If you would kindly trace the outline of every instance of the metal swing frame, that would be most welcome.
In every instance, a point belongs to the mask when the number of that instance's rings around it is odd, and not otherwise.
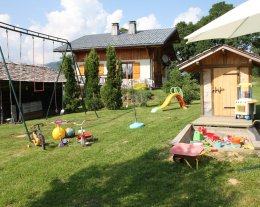
[[[71,52],[72,56],[72,60],[74,67],[73,67],[76,73],[80,75],[81,80],[83,84],[85,83],[83,78],[79,70],[79,68],[74,56],[70,42],[66,39],[34,31],[19,27],[9,24],[2,22],[0,22],[0,28],[4,29],[7,31],[11,31],[16,32],[20,34],[24,34],[30,36],[39,38],[45,40],[62,43],[62,44],[66,44],[66,47],[64,53],[65,56],[67,52]],[[3,53],[1,45],[0,46],[0,55],[2,58],[4,67],[8,77],[10,87],[15,99],[16,104],[21,115],[21,121],[22,121],[28,137],[28,139],[31,143],[32,141],[26,122],[24,118],[24,114],[21,106],[19,103],[13,84],[7,65],[4,54]],[[47,120],[49,113],[50,109],[53,99],[57,86],[57,83],[59,79],[61,72],[62,68],[60,67],[55,83],[47,113],[46,118]],[[84,90],[83,93],[81,97],[82,102],[82,106],[85,113],[86,115],[86,110],[84,102]],[[78,83],[80,83],[79,78],[77,75],[76,75]],[[8,60],[9,58],[9,48],[8,50]],[[98,118],[98,116],[95,110],[96,117],[97,116]],[[63,63],[64,58],[61,62]]]

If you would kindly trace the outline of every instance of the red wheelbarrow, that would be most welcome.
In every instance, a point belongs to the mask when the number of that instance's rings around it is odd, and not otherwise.
[[[192,168],[191,163],[190,165],[189,160],[195,160],[196,162],[196,169],[198,169],[198,165],[200,156],[204,154],[206,152],[202,146],[198,145],[189,144],[185,143],[178,143],[171,148],[170,152],[171,152],[173,156],[173,160],[176,162],[181,161],[185,161],[186,164],[191,168]]]

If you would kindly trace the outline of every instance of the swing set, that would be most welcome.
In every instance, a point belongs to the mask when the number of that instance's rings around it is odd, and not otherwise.
[[[7,55],[7,59],[10,63],[9,39],[9,31],[14,32],[20,34],[20,48],[19,52],[20,64],[22,63],[22,37],[23,35],[32,37],[32,61],[34,77],[34,81],[33,84],[35,93],[40,92],[45,92],[45,86],[44,84],[45,80],[45,70],[43,73],[41,81],[41,85],[37,84],[40,82],[36,80],[37,77],[35,71],[36,66],[35,63],[35,44],[34,42],[35,38],[42,39],[42,64],[44,67],[45,41],[52,41],[54,50],[54,43],[60,43],[63,45],[65,45],[63,55],[67,55],[65,54],[69,51],[72,55],[72,62],[74,67],[75,73],[80,75],[80,81],[77,75],[76,76],[78,84],[80,82],[84,83],[84,80],[79,71],[79,68],[76,62],[72,51],[72,47],[69,41],[66,39],[49,35],[26,29],[12,25],[6,23],[0,22],[0,29],[4,29],[6,32],[6,41]],[[0,57],[2,57],[3,65],[9,80],[10,93],[11,113],[11,119],[13,118],[12,103],[12,93],[19,112],[19,117],[20,121],[22,121],[28,137],[29,141],[32,142],[24,116],[21,103],[21,76],[19,80],[19,98],[17,98],[12,79],[9,72],[8,65],[5,59],[1,45],[0,46]],[[51,105],[55,95],[55,105],[57,111],[56,94],[57,82],[58,82],[62,69],[60,66],[55,82],[47,112],[46,119],[47,119],[49,114]],[[83,109],[86,115],[86,109],[85,109],[83,93],[81,96]],[[20,67],[19,75],[21,75],[21,70]],[[63,58],[61,65],[63,65]],[[98,118],[96,111],[95,112],[95,113]]]

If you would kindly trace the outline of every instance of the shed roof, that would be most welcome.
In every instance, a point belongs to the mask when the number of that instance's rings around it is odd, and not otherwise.
[[[58,72],[53,70],[52,68],[44,66],[38,66],[22,64],[11,63],[7,63],[7,66],[11,77],[13,81],[37,82],[56,82],[57,76],[58,76]],[[3,62],[0,62],[0,80],[9,80],[5,69],[4,66]],[[66,82],[66,80],[63,74],[61,74],[59,78],[58,82]]]
[[[94,48],[97,49],[104,49],[110,45],[114,47],[123,47],[146,46],[150,46],[155,45],[157,46],[165,44],[170,38],[174,37],[177,42],[179,39],[176,28],[169,28],[165,29],[157,29],[138,31],[134,34],[128,34],[127,32],[123,32],[117,35],[111,35],[110,33],[100,34],[86,35],[77,39],[72,41],[71,44],[73,50],[86,50]],[[65,45],[54,49],[55,52],[63,52],[65,49]],[[176,37],[173,36],[176,35]]]
[[[210,56],[215,53],[220,51],[224,49],[231,52],[249,59],[256,65],[260,66],[260,56],[259,56],[255,54],[251,53],[235,48],[228,45],[217,45],[193,57],[188,60],[183,62],[177,66],[179,69],[185,71],[190,72],[186,69],[201,60]]]

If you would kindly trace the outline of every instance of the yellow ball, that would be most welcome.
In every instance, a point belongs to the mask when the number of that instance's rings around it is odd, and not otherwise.
[[[63,128],[59,127],[55,127],[53,131],[52,132],[52,137],[56,140],[60,140],[60,135],[62,139],[65,137],[66,132]]]

